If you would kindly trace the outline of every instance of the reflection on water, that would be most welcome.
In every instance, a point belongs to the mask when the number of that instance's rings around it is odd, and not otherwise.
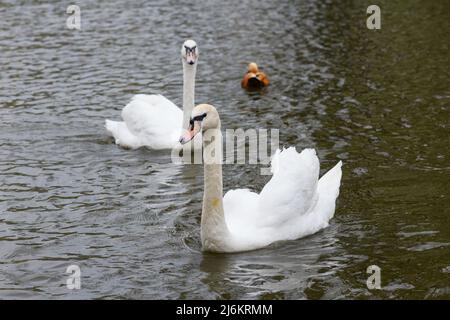
[[[64,5],[5,1],[0,4],[0,120],[0,298],[242,298],[246,299],[445,298],[450,297],[449,266],[448,155],[449,56],[448,19],[449,2],[379,1],[382,12],[382,31],[365,29],[365,10],[369,4],[356,1],[337,3],[326,1],[283,1],[277,4],[250,0],[237,3],[151,1],[95,3],[81,0],[82,31],[65,29]],[[220,110],[223,128],[280,128],[280,144],[318,148],[323,173],[340,159],[344,160],[344,176],[336,213],[329,228],[304,239],[281,243],[253,252],[228,255],[205,254],[200,251],[199,229],[202,193],[202,166],[170,164],[170,152],[119,149],[105,134],[103,119],[119,119],[121,109],[135,93],[162,93],[180,106],[182,73],[178,46],[188,36],[197,40],[201,52],[195,100],[213,104]],[[252,165],[225,165],[224,170],[225,190],[245,186],[259,191],[270,177],[259,175],[260,168]],[[245,93],[239,82],[249,60],[255,60],[271,78],[271,86],[261,93]],[[82,274],[81,291],[68,291],[65,270],[70,263],[80,265]],[[381,266],[383,291],[369,291],[365,286],[368,265]]]
[[[229,299],[237,297],[251,299],[261,298],[268,299],[319,298],[323,296],[324,292],[320,287],[322,279],[335,275],[334,268],[338,268],[345,264],[346,258],[341,259],[333,257],[339,253],[343,254],[338,245],[336,235],[337,229],[334,225],[326,231],[320,232],[315,236],[295,241],[283,242],[276,244],[264,249],[252,252],[223,255],[217,254],[203,254],[200,264],[200,270],[206,274],[202,281],[213,292],[218,294],[217,298]],[[329,256],[329,259],[321,260],[322,256]],[[246,290],[244,296],[241,292],[243,286]],[[298,288],[304,288],[304,292],[299,292]],[[342,287],[333,289],[342,290]]]

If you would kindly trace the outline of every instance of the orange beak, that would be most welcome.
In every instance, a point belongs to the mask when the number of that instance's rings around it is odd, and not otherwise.
[[[191,120],[190,126],[180,138],[179,141],[182,144],[184,144],[190,141],[199,133],[201,129],[200,122]]]

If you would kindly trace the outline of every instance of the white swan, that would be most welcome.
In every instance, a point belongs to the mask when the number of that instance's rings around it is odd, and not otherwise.
[[[189,124],[189,118],[194,106],[194,99],[195,77],[199,53],[196,42],[192,40],[188,40],[183,43],[181,50],[183,69],[183,111],[173,103],[162,95],[156,94],[149,95],[141,94],[135,95],[132,99],[123,109],[121,114],[124,121],[121,122],[108,120],[105,121],[105,126],[107,130],[115,139],[115,143],[123,147],[135,149],[144,146],[154,149],[170,149],[179,146],[179,136],[183,129],[186,130]]]
[[[189,129],[180,139],[181,143],[189,142],[198,132],[203,131],[204,192],[201,222],[201,239],[203,250],[215,252],[234,252],[251,250],[264,247],[276,241],[297,239],[314,233],[327,226],[335,211],[335,201],[338,196],[341,177],[341,161],[329,171],[319,180],[319,162],[314,149],[306,149],[299,153],[292,147],[282,151],[278,150],[274,156],[271,163],[273,176],[258,195],[246,189],[229,190],[222,199],[222,145],[221,138],[216,138],[220,132],[220,119],[215,107],[204,104],[195,107],[193,111]]]

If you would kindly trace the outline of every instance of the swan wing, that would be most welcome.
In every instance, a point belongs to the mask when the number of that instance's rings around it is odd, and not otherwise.
[[[183,117],[182,110],[169,100],[161,95],[148,95],[140,94],[134,96],[130,102],[125,107],[122,111],[122,117],[130,133],[140,139],[144,145],[158,149],[163,148],[169,148],[175,145],[181,132],[181,125]]]
[[[226,193],[223,199],[225,218],[226,224],[232,233],[237,233],[248,232],[248,228],[254,226],[255,222],[254,220],[257,216],[259,196],[258,194],[247,189],[234,189],[236,190],[231,190]]]
[[[341,169],[342,163],[340,162],[319,180],[320,164],[314,149],[306,149],[299,153],[292,147],[282,151],[278,150],[272,160],[272,168],[273,176],[264,187],[259,195],[247,189],[231,190],[224,195],[224,207],[226,224],[230,232],[230,237],[228,241],[228,248],[232,248],[232,251],[246,251],[266,246],[276,241],[297,239],[314,233],[327,226],[335,211],[335,201],[339,194],[340,182],[342,174]]]
[[[309,209],[307,214],[296,220],[293,220],[290,226],[285,228],[284,232],[287,236],[287,239],[294,239],[312,234],[328,226],[329,224],[329,220],[333,217],[335,210],[335,203],[339,193],[340,183],[342,174],[341,167],[343,162],[339,162],[319,180],[317,188],[317,200],[314,205],[314,206]]]
[[[317,189],[320,165],[316,153],[314,149],[305,149],[299,154],[293,146],[282,151],[277,150],[272,160],[271,167],[273,175],[269,182],[265,185],[260,194],[258,205],[259,218],[257,220],[260,225],[275,228],[280,228],[291,223],[307,213],[316,204],[318,197]]]

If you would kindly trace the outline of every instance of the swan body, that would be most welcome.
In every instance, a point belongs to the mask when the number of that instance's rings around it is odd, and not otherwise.
[[[263,87],[268,86],[270,82],[267,76],[264,72],[260,71],[257,65],[257,64],[252,62],[248,65],[248,69],[241,82],[241,86],[246,89],[251,90],[260,89]]]
[[[339,193],[341,174],[341,161],[319,180],[319,161],[314,149],[306,149],[299,153],[292,147],[281,151],[277,151],[272,162],[272,171],[275,161],[279,163],[279,170],[275,171],[271,179],[258,194],[245,189],[230,190],[226,193],[223,200],[224,204],[225,219],[231,234],[234,248],[240,251],[254,249],[266,246],[276,241],[297,239],[314,233],[328,226],[329,220],[333,217],[335,209],[335,201]]]
[[[150,95],[142,94],[135,95],[127,105],[123,109],[121,114],[123,121],[118,121],[106,120],[105,123],[106,130],[114,137],[115,143],[123,147],[134,149],[145,146],[155,149],[173,149],[181,146],[178,140],[180,133],[187,128],[190,115],[194,106],[194,100],[195,78],[198,55],[198,51],[196,43],[192,40],[186,40],[183,45],[181,51],[183,66],[183,111],[179,108],[170,100],[159,94],[154,94]]]
[[[259,194],[246,189],[239,189],[228,191],[222,199],[222,176],[221,163],[204,163],[204,182],[205,188],[203,202],[201,225],[201,234],[203,250],[217,252],[233,252],[253,250],[264,247],[272,243],[283,240],[293,240],[310,235],[328,226],[329,220],[333,217],[335,210],[335,202],[339,194],[341,175],[341,161],[319,179],[319,161],[314,149],[305,149],[299,154],[294,147],[277,151],[272,159],[271,166],[273,176]],[[198,105],[193,112],[193,119],[199,119],[199,115],[206,115],[200,125],[195,122],[191,129],[192,132],[181,139],[182,142],[188,141],[199,130],[220,129],[220,120],[214,107],[207,105]],[[211,147],[211,141],[204,141],[204,150]]]
[[[105,122],[106,129],[115,137],[115,143],[123,147],[135,149],[144,146],[148,146],[154,149],[170,149],[176,147],[181,130],[181,125],[183,118],[183,111],[162,95],[151,95],[139,94],[134,96],[130,102],[123,109],[121,114],[123,121],[122,122],[107,120]]]

